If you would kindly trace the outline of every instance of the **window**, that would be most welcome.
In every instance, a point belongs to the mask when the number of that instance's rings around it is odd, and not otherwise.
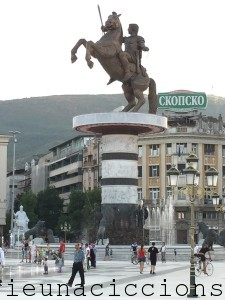
[[[167,164],[166,167],[166,171],[167,171],[173,166],[171,164]]]
[[[170,187],[169,186],[166,190],[166,199],[168,197],[172,197],[173,195],[172,188]]]
[[[185,212],[177,212],[177,218],[180,219],[185,219]]]
[[[161,147],[157,144],[153,144],[155,145],[149,145],[150,151],[150,155],[153,156],[158,156],[159,154],[159,147]]]
[[[139,187],[137,191],[138,193],[138,200],[141,200],[142,198],[142,189],[140,188]]]
[[[138,177],[142,177],[142,166],[138,166]]]
[[[178,133],[186,133],[187,131],[187,127],[178,127],[176,128]]]
[[[181,175],[183,174],[183,170],[187,167],[186,166],[185,164],[179,164],[178,163],[177,168],[180,172],[180,176]]]
[[[225,175],[225,166],[223,166],[223,178]]]
[[[185,153],[187,153],[187,143],[178,143],[180,144],[176,144],[176,152],[178,156],[180,156]]]
[[[182,189],[178,187],[178,194],[177,199],[180,200],[186,200],[186,196],[183,191],[184,190],[179,190]]]
[[[225,145],[222,145],[222,156],[225,156]]]
[[[151,200],[155,200],[159,198],[159,188],[150,188],[150,198]]]
[[[172,143],[167,143],[166,146],[166,153],[167,155],[171,155],[172,153]]]
[[[197,148],[198,148],[196,143],[192,143],[191,148],[192,153],[193,153],[197,155]]]
[[[218,216],[217,212],[213,211],[214,212],[203,212],[203,219],[215,219],[213,220],[217,219],[217,214]]]
[[[204,154],[207,155],[215,155],[215,145],[213,144],[205,144],[204,147]]]
[[[142,146],[138,146],[138,156],[139,158],[142,157]]]
[[[150,177],[158,177],[159,175],[159,166],[157,165],[153,166],[151,166],[149,167],[149,171]]]

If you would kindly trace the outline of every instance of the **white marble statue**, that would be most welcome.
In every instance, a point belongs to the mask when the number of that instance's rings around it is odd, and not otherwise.
[[[15,222],[16,228],[17,228],[24,231],[24,232],[28,230],[28,224],[29,220],[25,211],[23,211],[23,207],[21,204],[20,209],[20,210],[15,213],[14,214],[15,218]]]

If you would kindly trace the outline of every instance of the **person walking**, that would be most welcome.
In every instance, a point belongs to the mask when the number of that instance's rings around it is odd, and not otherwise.
[[[5,258],[4,249],[3,251],[2,247],[0,247],[0,262],[2,269],[4,268],[5,264]]]
[[[97,250],[95,244],[92,243],[90,249],[90,258],[91,266],[92,268],[96,268],[96,254]]]
[[[136,259],[137,255],[137,252],[138,246],[137,242],[135,242],[131,244],[131,249],[130,247],[131,255],[131,263],[133,263],[133,260]]]
[[[177,251],[174,247],[174,259],[176,262]]]
[[[162,262],[166,262],[166,247],[165,242],[163,242],[160,250],[161,254],[161,260]]]
[[[60,242],[59,251],[60,255],[61,254],[62,260],[62,264],[64,267],[64,261],[65,263],[64,258],[64,256],[66,248],[66,245],[62,239]]]
[[[32,241],[30,246],[31,256],[31,262],[35,262],[36,256],[36,250],[37,252],[36,246],[34,242],[35,241]]]
[[[62,271],[63,262],[62,261],[62,257],[60,253],[59,252],[58,259],[58,272],[61,273]]]
[[[108,243],[105,248],[105,255],[104,260],[109,260],[110,256],[110,250],[109,243]]]
[[[138,248],[137,255],[138,261],[140,265],[140,274],[143,274],[144,264],[146,260],[146,250],[144,249],[144,245],[142,244],[139,249]]]
[[[151,267],[150,274],[155,274],[155,270],[158,254],[159,252],[157,247],[155,247],[155,242],[152,242],[152,246],[148,249],[149,256],[151,263]]]
[[[83,264],[85,257],[83,250],[80,249],[80,244],[78,243],[75,244],[74,261],[72,269],[72,273],[70,278],[67,284],[70,287],[72,287],[73,282],[77,272],[79,272],[79,273],[81,280],[81,286],[84,286],[85,283],[84,274]]]
[[[90,269],[90,248],[88,243],[86,243],[85,246],[85,254],[86,265],[85,267],[84,265],[84,270],[86,266],[87,271],[91,270]]]
[[[48,259],[46,256],[44,259],[44,273],[42,274],[47,275],[48,273]]]

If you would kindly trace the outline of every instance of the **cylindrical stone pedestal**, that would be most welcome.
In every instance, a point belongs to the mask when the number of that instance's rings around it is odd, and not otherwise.
[[[137,217],[138,195],[137,191],[138,181],[138,134],[148,133],[152,134],[164,131],[167,126],[167,118],[149,114],[113,112],[111,113],[102,113],[77,116],[73,118],[73,126],[75,130],[87,133],[102,134],[102,177],[101,181],[102,193],[102,208],[103,218],[100,223],[100,226],[105,227],[107,236],[110,238],[110,244],[117,239],[112,236],[118,237],[120,245],[122,243],[121,238],[121,232],[130,232],[134,237],[134,230],[137,224]]]
[[[136,222],[137,198],[137,188],[138,182],[137,177],[138,173],[137,166],[138,156],[137,139],[137,135],[125,134],[111,134],[102,136],[102,178],[101,182],[102,192],[102,211],[106,221],[107,227],[122,228],[135,227]]]

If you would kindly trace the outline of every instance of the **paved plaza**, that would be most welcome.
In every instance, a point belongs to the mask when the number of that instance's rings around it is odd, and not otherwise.
[[[92,269],[85,273],[85,288],[79,288],[80,280],[79,274],[77,274],[72,288],[65,286],[71,274],[72,261],[66,261],[62,273],[58,273],[54,261],[49,261],[49,275],[43,275],[43,266],[38,266],[34,264],[22,263],[16,258],[6,258],[6,265],[4,269],[0,271],[0,277],[2,282],[0,286],[0,293],[1,299],[32,299],[46,299],[47,295],[53,300],[60,299],[68,299],[68,297],[86,297],[83,299],[108,299],[108,297],[113,297],[113,299],[144,299],[148,298],[155,299],[179,299],[186,298],[187,290],[189,287],[189,262],[158,262],[155,276],[149,273],[150,267],[146,264],[143,275],[139,273],[139,266],[131,264],[129,261],[97,261],[97,269]],[[225,295],[225,261],[213,261],[214,269],[214,274],[210,277],[201,273],[201,277],[196,277],[196,284],[202,285],[197,288],[197,294],[204,299],[210,299],[213,297],[224,299]]]

